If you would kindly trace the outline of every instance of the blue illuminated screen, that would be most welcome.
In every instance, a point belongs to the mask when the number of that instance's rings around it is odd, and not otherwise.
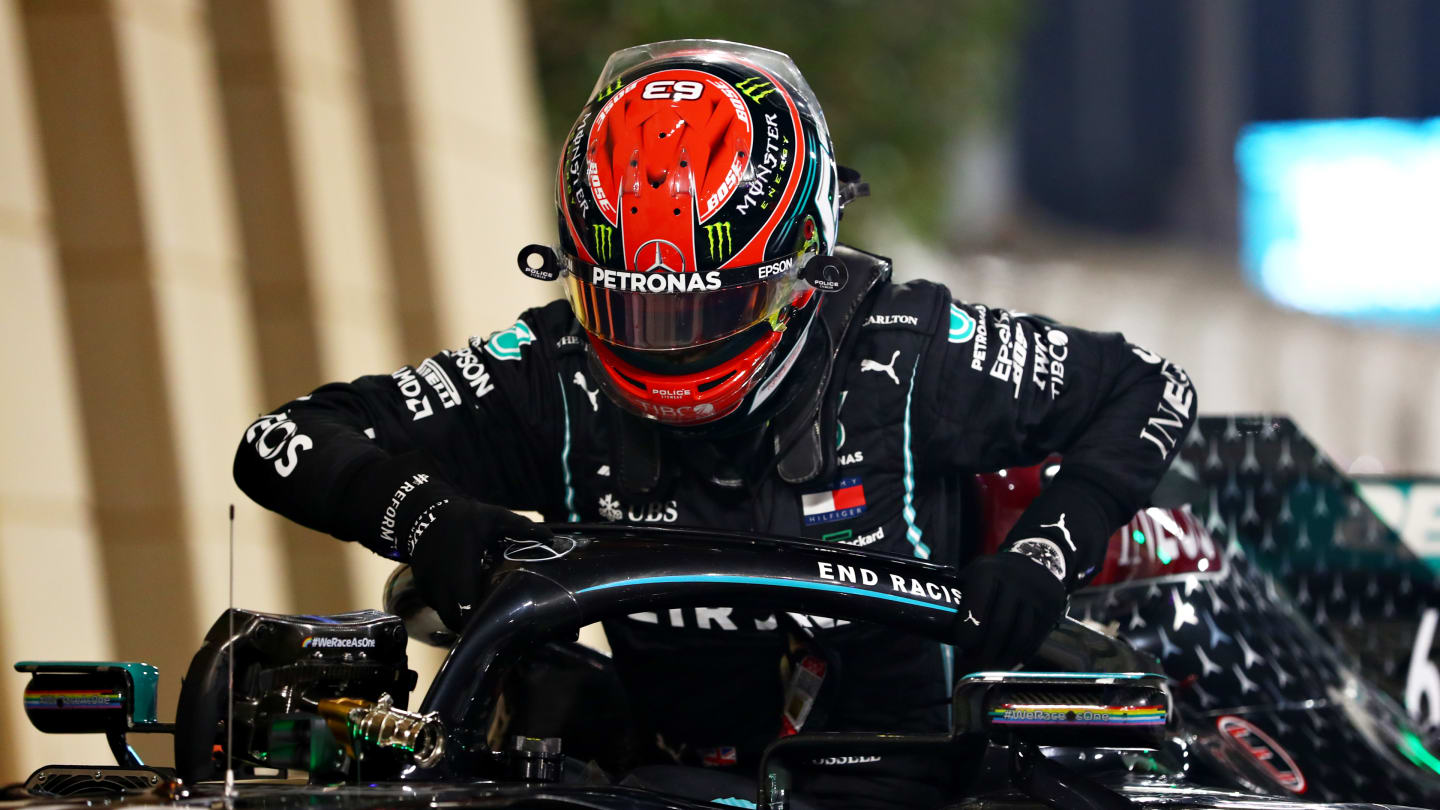
[[[1241,184],[1241,259],[1251,280],[1271,297],[1285,305],[1321,314],[1440,326],[1440,119],[1413,121],[1386,119],[1262,123],[1246,126],[1237,141],[1236,158]]]

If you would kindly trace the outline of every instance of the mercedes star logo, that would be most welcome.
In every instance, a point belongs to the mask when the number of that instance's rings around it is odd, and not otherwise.
[[[643,243],[634,255],[634,267],[645,272],[650,272],[660,269],[676,272],[683,272],[687,269],[683,253],[671,242],[660,239],[654,239]]]

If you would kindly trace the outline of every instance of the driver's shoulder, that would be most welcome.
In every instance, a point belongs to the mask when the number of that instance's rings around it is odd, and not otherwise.
[[[856,320],[856,327],[863,331],[872,330],[900,330],[928,335],[933,334],[946,322],[942,316],[952,300],[949,290],[944,286],[928,280],[920,279],[898,282],[888,279],[878,283],[867,299]]]
[[[539,349],[547,354],[552,354],[566,347],[583,344],[583,331],[568,302],[561,298],[523,310],[515,320],[535,341]],[[501,332],[494,332],[491,337]]]
[[[491,373],[517,378],[547,376],[555,371],[565,371],[571,364],[564,362],[567,356],[583,353],[584,333],[565,300],[555,300],[542,305],[525,309],[505,326],[470,338],[465,350],[482,355]]]
[[[584,330],[574,315],[569,302],[563,299],[558,299],[525,311],[521,317],[534,323],[543,342],[543,350],[559,359],[572,357],[583,361],[583,352],[586,341]]]

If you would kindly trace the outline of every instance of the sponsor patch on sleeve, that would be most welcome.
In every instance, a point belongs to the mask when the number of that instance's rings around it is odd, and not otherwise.
[[[977,327],[976,319],[957,304],[951,303],[949,310],[949,326],[948,339],[950,343],[963,343],[968,342],[975,336]]]
[[[917,302],[892,301],[883,303],[860,324],[864,328],[901,329],[925,333],[930,333],[933,319],[929,312],[922,312],[923,307]],[[904,303],[914,303],[914,307],[905,307]]]
[[[493,357],[499,360],[508,361],[521,359],[523,347],[535,341],[535,336],[524,320],[518,320],[515,324],[507,329],[492,333],[484,344],[484,350]]]

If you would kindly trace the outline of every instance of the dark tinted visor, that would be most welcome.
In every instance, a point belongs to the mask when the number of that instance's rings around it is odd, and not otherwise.
[[[632,272],[590,265],[568,255],[564,277],[566,293],[576,316],[586,330],[607,342],[634,349],[659,350],[691,348],[728,337],[776,315],[793,297],[798,273],[798,256],[743,268],[677,273],[662,269],[650,272]]]

